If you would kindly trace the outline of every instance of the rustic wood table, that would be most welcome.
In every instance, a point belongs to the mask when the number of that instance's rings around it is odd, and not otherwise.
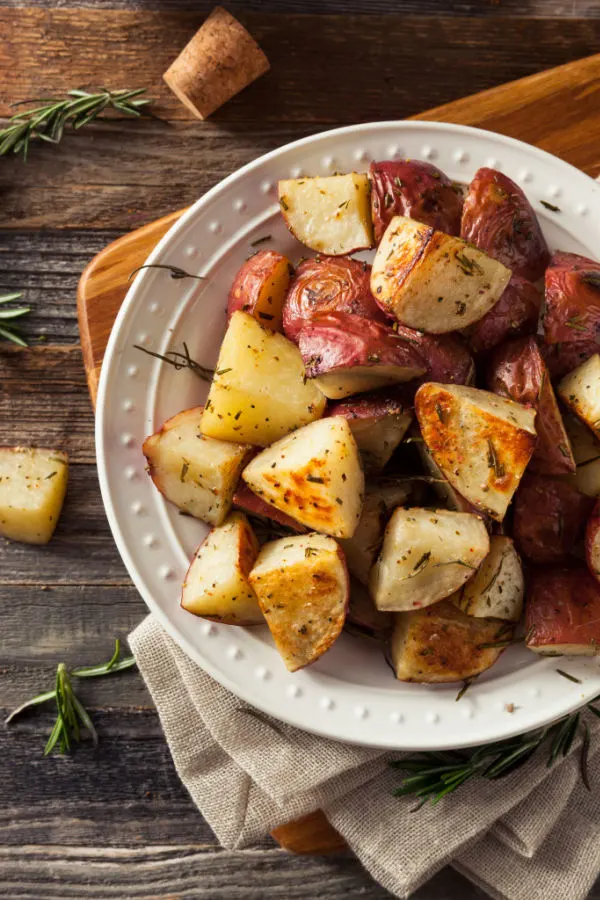
[[[39,444],[66,448],[73,462],[67,502],[53,542],[44,549],[0,542],[0,712],[2,716],[35,692],[50,686],[57,661],[84,663],[107,659],[115,636],[124,637],[147,612],[116,551],[102,507],[94,462],[93,420],[78,343],[75,296],[78,277],[89,259],[111,240],[148,221],[186,205],[240,165],[288,141],[329,127],[369,120],[397,118],[600,50],[600,6],[593,0],[257,0],[226,3],[258,39],[271,61],[272,71],[203,124],[193,120],[162,84],[160,75],[197,28],[213,4],[198,0],[91,0],[33,0],[28,7],[0,0],[0,116],[9,116],[9,103],[82,86],[146,87],[157,100],[156,111],[167,121],[107,122],[69,136],[60,147],[34,146],[27,164],[12,158],[0,161],[0,293],[19,289],[33,309],[24,326],[31,345],[26,351],[0,344],[0,443]],[[388,898],[350,857],[313,858],[288,855],[269,840],[240,853],[223,851],[178,781],[150,699],[138,673],[85,683],[81,692],[102,736],[97,750],[86,744],[67,757],[41,755],[52,717],[38,713],[9,730],[0,726],[0,896],[12,898],[237,898]],[[482,900],[484,895],[449,869],[416,893],[419,900]]]

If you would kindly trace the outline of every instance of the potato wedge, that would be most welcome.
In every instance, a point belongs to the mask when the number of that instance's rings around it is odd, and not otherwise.
[[[512,401],[482,390],[460,385],[441,385],[427,382],[419,388],[415,398],[415,410],[422,434],[434,460],[450,483],[468,502],[498,521],[502,519],[535,448],[536,433],[534,425],[535,411]]]
[[[596,353],[581,365],[562,379],[558,387],[558,393],[563,401],[593,433],[596,438],[600,440],[600,354]]]
[[[369,588],[377,608],[386,611],[404,611],[428,606],[450,595],[471,578],[489,551],[489,538],[485,526],[479,517],[465,513],[415,508],[396,508],[386,528],[381,554],[370,573]]]
[[[507,340],[536,333],[542,301],[542,294],[536,286],[525,279],[513,274],[507,286],[498,301],[486,315],[469,328],[467,332],[469,343],[474,353],[481,356]]]
[[[40,448],[12,447],[0,447],[0,535],[12,540],[32,544],[45,544],[49,542],[54,532],[60,516],[67,487],[69,464],[67,453],[60,450]]]
[[[398,680],[407,682],[430,683],[447,683],[471,678],[490,668],[502,653],[502,647],[491,647],[490,644],[501,643],[498,638],[500,633],[505,640],[507,633],[506,624],[493,619],[475,618],[462,612],[449,600],[444,600],[425,609],[395,613],[391,643],[391,661]]]
[[[260,610],[256,596],[249,582],[249,575],[259,552],[259,544],[245,515],[238,512],[232,512],[222,524],[212,529],[198,548],[191,563],[182,586],[181,607],[194,614],[227,624],[242,626],[264,624],[264,618]]]
[[[222,343],[217,366],[202,419],[202,432],[207,436],[227,441],[244,442],[260,446],[268,445],[288,433],[322,416],[325,408],[325,398],[314,383],[306,381],[304,367],[298,348],[282,335],[264,328],[249,314],[238,311],[233,314]]]
[[[393,614],[377,610],[367,589],[363,584],[351,579],[350,588],[350,597],[346,620],[346,629],[352,633],[357,632],[361,635],[382,639],[387,636],[391,629],[393,622]]]
[[[576,473],[568,480],[583,494],[590,497],[600,497],[600,443],[583,423],[571,413],[567,413],[564,417],[564,422],[570,441],[576,465]]]
[[[367,483],[361,517],[355,532],[351,538],[340,540],[351,575],[364,585],[368,585],[370,572],[380,551],[386,524],[393,509],[407,503],[411,495],[411,485],[405,481],[389,478]]]
[[[349,595],[349,579],[342,550],[332,538],[314,533],[281,539],[264,545],[250,574],[250,581],[279,652],[288,670],[293,672],[313,662],[331,647],[341,632],[346,617]]]
[[[327,412],[333,416],[341,416],[347,420],[356,441],[366,471],[379,471],[383,469],[402,440],[412,420],[412,411],[396,397],[393,391],[384,390],[365,394],[361,396],[331,404]]]
[[[255,318],[264,326],[274,331],[282,332],[282,314],[284,301],[294,267],[285,256],[275,250],[259,250],[243,263],[236,275],[228,296],[227,311],[228,320],[238,310],[245,311]]]
[[[521,555],[537,563],[549,563],[558,562],[570,552],[583,532],[588,517],[592,511],[593,501],[567,482],[526,473],[515,495],[513,529],[515,543]]]
[[[600,262],[576,254],[558,251],[554,254],[545,273],[545,311],[543,319],[544,338],[547,344],[596,341],[600,340]]]
[[[466,614],[478,618],[493,618],[516,622],[520,620],[523,611],[524,581],[521,561],[511,538],[503,535],[491,535],[490,540],[490,550],[476,573],[452,599],[455,605]]]
[[[586,524],[585,541],[585,547],[586,561],[590,572],[597,581],[600,582],[600,502],[596,502],[591,514]]]
[[[165,421],[160,430],[145,439],[142,449],[148,464],[148,472],[155,485],[164,497],[183,511],[212,525],[220,525],[225,519],[231,507],[233,494],[243,468],[252,450],[247,444],[226,442],[207,437],[200,431],[204,407],[196,407],[182,412]]]
[[[378,304],[390,315],[409,327],[433,333],[443,333],[465,328],[483,317],[500,298],[510,279],[511,272],[505,266],[458,238],[447,235],[407,218],[396,216],[390,223],[377,250],[372,268],[371,289]]]
[[[304,533],[307,529],[290,516],[266,502],[252,491],[244,482],[240,481],[233,496],[233,506],[250,516],[259,519],[267,526],[271,523],[288,528],[297,533]]]
[[[429,476],[433,479],[432,484],[433,489],[446,508],[452,511],[470,513],[481,515],[485,522],[486,517],[472,504],[463,497],[450,483],[433,458],[427,445],[421,436],[417,427],[412,432],[414,438],[420,437],[420,440],[416,440],[416,447],[424,467]]]
[[[574,568],[557,566],[537,570],[528,577],[525,626],[527,637],[527,647],[537,653],[548,656],[575,655],[593,656],[600,652],[600,585],[584,566]]]
[[[289,231],[304,245],[318,252],[333,256],[344,255],[357,250],[370,248],[373,244],[372,224],[370,210],[370,184],[367,174],[351,173],[324,177],[304,178],[278,181],[280,207]]]
[[[340,417],[329,417],[304,427],[282,439],[260,453],[251,461],[242,474],[243,479],[256,494],[268,503],[289,515],[305,526],[338,537],[350,537],[354,534],[361,515],[364,490],[364,479],[357,446],[347,421]]]

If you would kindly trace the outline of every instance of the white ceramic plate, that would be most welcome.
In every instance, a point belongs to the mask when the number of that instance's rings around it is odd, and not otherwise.
[[[515,646],[456,703],[457,685],[431,687],[395,682],[377,646],[345,633],[318,663],[293,675],[287,672],[271,642],[267,628],[245,629],[210,623],[183,611],[179,605],[180,586],[189,558],[207,530],[204,524],[181,515],[162,499],[145,472],[140,443],[170,415],[204,401],[207,387],[188,371],[177,371],[134,349],[134,343],[162,353],[186,341],[195,360],[214,366],[224,329],[226,296],[234,274],[249,253],[252,241],[270,234],[272,239],[260,246],[276,248],[296,260],[306,252],[288,233],[279,214],[276,193],[277,179],[367,169],[370,161],[408,156],[433,161],[455,181],[468,181],[483,164],[500,169],[523,186],[536,211],[551,247],[596,256],[600,245],[600,187],[587,176],[547,153],[503,136],[461,126],[422,122],[383,122],[334,130],[296,142],[262,157],[225,179],[188,210],[158,245],[147,261],[166,263],[206,277],[207,281],[173,280],[167,271],[145,270],[137,276],[118,315],[105,356],[98,397],[96,437],[99,474],[103,498],[114,537],[131,576],[152,612],[189,656],[232,692],[264,711],[295,726],[336,739],[377,747],[415,749],[460,747],[501,739],[547,723],[600,693],[600,670],[595,659],[543,659]],[[577,685],[556,673],[557,664],[582,681]],[[541,200],[560,207],[560,212],[547,211]]]

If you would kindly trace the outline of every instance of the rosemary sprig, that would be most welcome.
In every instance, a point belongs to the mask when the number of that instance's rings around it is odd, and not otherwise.
[[[396,796],[415,796],[419,801],[413,811],[418,810],[429,800],[434,806],[445,796],[453,792],[473,777],[481,777],[492,780],[507,776],[525,763],[549,740],[549,752],[547,766],[551,767],[560,758],[566,757],[571,749],[581,723],[581,710],[567,716],[550,726],[505,740],[462,751],[431,752],[391,762],[391,767],[409,773],[392,793]],[[583,783],[589,789],[589,776],[587,767],[590,739],[588,726],[583,722],[583,739],[580,758],[580,770]],[[591,705],[600,699],[599,695],[584,707],[600,718],[600,710]],[[465,691],[461,690],[458,699]]]
[[[140,345],[133,345],[135,349],[142,351],[148,355],[167,363],[173,366],[177,371],[186,368],[190,370],[202,380],[210,383],[214,374],[213,370],[203,366],[191,358],[188,349],[187,344],[183,342],[183,353],[176,351],[169,351],[164,355],[158,353],[150,350]]]
[[[189,273],[179,267],[166,264],[145,264],[138,267],[131,272],[128,278],[129,282],[140,271],[144,269],[161,269],[169,271],[173,280],[181,280],[186,278],[190,278],[200,280],[206,280],[204,276]]]
[[[70,90],[64,99],[52,98],[44,98],[28,100],[13,104],[13,107],[30,104],[43,104],[15,114],[9,121],[6,127],[0,130],[0,156],[10,153],[21,154],[26,162],[30,140],[39,139],[56,145],[61,141],[66,125],[71,124],[76,131],[93,121],[107,109],[111,109],[129,116],[141,117],[146,105],[153,101],[149,98],[142,98],[145,88],[132,90],[102,91],[95,94],[82,89]]]
[[[57,745],[61,754],[71,749],[73,741],[80,742],[83,729],[87,729],[92,737],[95,746],[98,742],[98,736],[89,714],[74,692],[71,681],[72,677],[83,678],[97,677],[131,668],[136,664],[133,656],[120,658],[120,641],[116,638],[114,654],[108,662],[94,666],[76,668],[69,671],[63,662],[58,664],[54,689],[37,695],[13,711],[4,722],[8,724],[24,711],[51,700],[56,700],[57,717],[44,750],[44,755],[49,755]]]
[[[4,322],[20,318],[30,312],[30,307],[20,306],[22,307],[14,307],[0,308],[0,337],[10,341],[21,347],[28,347],[27,342],[13,327],[2,324]],[[0,305],[16,301],[22,297],[22,293],[18,292],[13,292],[5,295],[0,295]]]

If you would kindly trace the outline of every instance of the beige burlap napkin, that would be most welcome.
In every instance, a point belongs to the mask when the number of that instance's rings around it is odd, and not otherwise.
[[[577,751],[549,770],[543,753],[502,781],[474,780],[435,807],[427,806],[413,814],[414,799],[392,797],[401,775],[387,764],[401,755],[347,745],[314,736],[261,715],[257,719],[247,706],[191,662],[150,615],[130,636],[130,644],[155,703],[179,776],[221,843],[230,849],[249,845],[277,826],[320,807],[374,878],[398,897],[407,897],[444,865],[449,863],[494,897],[512,900],[584,900],[600,871],[600,783],[597,752],[591,756],[592,794],[581,784]],[[600,748],[600,721],[591,721],[593,751]]]

